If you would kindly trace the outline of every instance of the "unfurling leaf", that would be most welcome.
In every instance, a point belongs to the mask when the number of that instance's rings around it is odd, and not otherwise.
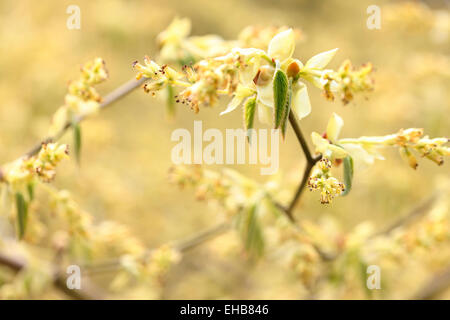
[[[264,248],[264,240],[262,230],[259,224],[257,213],[258,208],[256,204],[254,204],[241,213],[240,218],[238,224],[245,246],[245,248],[249,255],[256,258],[262,255]]]
[[[353,172],[353,168],[354,166],[352,157],[348,156],[343,159],[344,177],[345,190],[344,191],[341,195],[343,196],[347,195],[350,191],[352,186]]]
[[[274,100],[274,119],[275,129],[279,128],[286,112],[286,104],[288,97],[288,82],[287,75],[281,70],[277,70],[275,74],[273,82]]]
[[[27,189],[29,200],[30,201],[32,201],[34,198],[34,184],[35,183],[31,182],[27,184]]]
[[[28,205],[23,196],[21,193],[16,193],[15,197],[16,199],[17,217],[18,229],[18,233],[19,239],[22,239],[25,233],[27,221],[28,211]]]
[[[79,162],[80,164],[81,143],[82,145],[81,138],[81,129],[78,123],[73,123],[74,144],[74,146],[75,156],[78,164]]]
[[[253,129],[254,124],[254,120],[256,108],[256,96],[254,96],[247,99],[244,106],[244,125],[247,132],[247,136],[250,142],[250,138],[248,130]]]
[[[283,117],[281,124],[281,131],[283,139],[285,138],[285,137],[289,115],[291,109],[292,95],[292,83],[293,82],[289,81],[289,85],[288,89],[286,105]]]

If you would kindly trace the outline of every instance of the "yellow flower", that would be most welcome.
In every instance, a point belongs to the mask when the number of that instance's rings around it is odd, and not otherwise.
[[[275,60],[278,60],[281,64],[291,58],[295,49],[295,35],[293,29],[288,29],[276,35],[270,42],[268,48],[268,56]]]
[[[234,94],[234,96],[228,105],[226,109],[219,114],[223,115],[233,111],[234,110],[242,103],[244,99],[254,94],[255,90],[249,87],[246,87],[240,84],[239,84]]]
[[[330,203],[337,196],[338,196],[344,192],[345,188],[343,183],[339,182],[336,178],[332,177],[330,172],[331,166],[331,161],[326,158],[322,158],[317,164],[312,173],[308,181],[308,185],[311,191],[316,190],[320,190],[320,200],[322,204],[326,204]]]
[[[306,85],[298,80],[297,74],[299,73],[303,65],[300,61],[292,58],[293,53],[295,49],[295,37],[293,29],[288,29],[276,35],[270,42],[267,55],[273,62],[273,64],[269,64],[259,68],[258,72],[255,76],[255,80],[258,102],[265,107],[274,108],[274,103],[273,80],[276,70],[281,68],[283,71],[287,72],[288,76],[293,78],[292,85],[292,92],[291,107],[299,119],[306,117],[311,111],[311,106]],[[259,110],[260,114],[265,110]]]
[[[334,144],[338,141],[337,140],[344,121],[334,112],[328,123],[326,133],[324,138],[316,132],[312,132],[311,137],[312,141],[315,147],[316,152],[322,154],[323,157],[327,158],[332,160],[345,158],[348,154],[345,149]]]

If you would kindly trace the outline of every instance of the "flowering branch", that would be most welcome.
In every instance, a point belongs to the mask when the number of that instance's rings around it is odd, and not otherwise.
[[[146,56],[143,65],[137,61],[132,65],[138,73],[136,79],[121,86],[102,99],[94,87],[106,79],[108,75],[102,59],[98,58],[84,66],[79,79],[70,82],[64,105],[56,112],[47,138],[7,168],[6,172],[0,171],[0,182],[5,183],[11,199],[16,199],[17,221],[20,239],[24,236],[29,204],[33,199],[33,186],[40,182],[48,182],[54,178],[56,164],[66,156],[67,146],[59,146],[50,142],[60,139],[69,128],[74,129],[76,155],[78,156],[81,136],[78,124],[89,116],[118,100],[142,84],[145,92],[154,94],[165,89],[169,110],[173,109],[175,103],[182,103],[198,113],[202,106],[213,106],[223,95],[231,97],[231,101],[221,115],[231,112],[242,104],[244,115],[244,129],[253,129],[256,113],[260,121],[280,129],[284,138],[288,119],[306,157],[306,165],[300,182],[287,208],[273,200],[278,187],[273,183],[260,184],[231,170],[221,174],[199,171],[189,174],[180,169],[171,172],[181,186],[188,184],[198,187],[197,194],[198,199],[214,198],[227,214],[242,235],[247,253],[261,255],[264,247],[264,236],[257,217],[270,209],[278,218],[280,209],[290,221],[289,226],[295,229],[294,239],[302,241],[304,236],[298,233],[307,229],[295,223],[293,211],[306,186],[320,192],[320,203],[330,203],[336,196],[344,196],[350,191],[353,175],[353,161],[369,164],[382,157],[377,150],[386,147],[398,147],[401,155],[413,169],[418,166],[415,153],[442,166],[445,156],[450,155],[449,138],[428,138],[421,129],[413,128],[384,136],[337,139],[344,122],[337,114],[333,114],[324,133],[312,132],[311,137],[315,150],[311,151],[297,121],[309,115],[311,108],[306,82],[321,89],[328,100],[338,98],[345,104],[349,103],[356,93],[372,91],[371,63],[357,70],[346,60],[337,71],[325,69],[338,49],[334,49],[314,55],[304,64],[294,57],[296,32],[291,29],[274,30],[261,46],[257,45],[258,35],[250,31],[252,45],[241,39],[229,42],[205,37],[187,39],[189,26],[185,20],[177,20],[158,37],[161,50],[159,56],[160,65]],[[119,266],[132,273],[158,279],[175,262],[179,261],[180,254],[212,239],[230,228],[231,222],[220,224],[185,241],[149,250],[129,236],[115,237],[122,246],[121,257],[101,264],[87,265],[88,271],[116,270]],[[87,239],[86,234],[100,234],[91,222],[90,215],[82,212],[66,193],[52,191],[63,217],[71,217],[70,235],[64,234],[56,243],[65,248],[72,239]],[[308,240],[310,247],[299,253],[310,257],[304,261],[315,261],[317,254],[326,262],[346,254],[354,243],[351,238],[331,256],[323,251],[319,241]],[[62,274],[56,272],[53,279],[54,286],[77,300],[96,298],[91,292],[68,290]],[[443,288],[441,283],[450,283],[449,273],[445,273],[422,290],[422,297],[430,297]],[[434,199],[432,198],[412,213],[378,235],[387,234],[428,209]],[[0,263],[17,272],[29,266],[0,254]],[[343,164],[344,184],[331,175],[331,167]],[[107,225],[103,230],[107,236],[119,234],[115,228]],[[307,252],[311,246],[318,253]],[[362,238],[361,243],[372,238]]]
[[[219,223],[218,225],[214,226],[203,231],[183,241],[174,244],[173,247],[176,251],[183,253],[200,245],[222,234],[230,229],[229,223]],[[120,268],[121,263],[121,259],[112,259],[112,260],[100,263],[84,266],[88,269],[88,273],[95,273],[99,271],[103,272],[110,271],[114,271]],[[144,260],[150,256],[156,249],[148,249],[141,258]]]

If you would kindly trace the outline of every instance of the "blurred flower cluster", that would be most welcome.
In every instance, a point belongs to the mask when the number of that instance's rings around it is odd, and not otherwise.
[[[10,187],[12,191],[21,191],[28,185],[36,183],[36,179],[46,182],[48,182],[54,179],[56,172],[56,167],[60,161],[68,157],[68,146],[63,144],[53,143],[44,143],[39,153],[35,156],[21,158],[3,166],[1,170],[1,177],[0,182],[6,183]]]
[[[419,1],[403,1],[401,2],[393,3],[383,6],[383,12],[384,18],[387,24],[390,28],[394,27],[408,32],[428,32],[431,38],[434,42],[441,43],[448,41],[448,37],[450,33],[450,15],[447,9],[431,9],[426,3]]]
[[[69,123],[73,122],[76,117],[83,117],[95,113],[99,109],[101,98],[94,86],[103,82],[108,78],[108,73],[105,67],[105,63],[102,58],[97,58],[92,61],[86,63],[81,69],[81,74],[78,79],[70,82],[68,86],[68,92],[65,98],[65,104],[57,110],[53,117],[49,131],[49,135],[52,136],[58,133]]]
[[[325,73],[322,77],[324,92],[325,97],[330,100],[334,100],[335,94],[339,94],[341,101],[346,104],[353,100],[354,94],[360,92],[365,92],[373,90],[373,79],[369,76],[373,69],[372,64],[363,65],[360,69],[354,69],[350,61],[346,59],[336,72]]]

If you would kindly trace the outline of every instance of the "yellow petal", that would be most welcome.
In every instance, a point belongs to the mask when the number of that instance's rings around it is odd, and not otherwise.
[[[262,123],[269,125],[272,125],[273,113],[271,108],[261,103],[258,103],[258,120]]]
[[[325,52],[323,52],[314,56],[308,60],[305,66],[305,68],[310,69],[321,69],[325,68],[334,56],[338,49],[339,48],[336,48]]]
[[[353,159],[355,164],[356,169],[362,169],[366,167],[373,164],[375,159],[375,156],[371,154],[360,145],[358,144],[345,144],[344,147],[348,153]]]
[[[243,84],[246,86],[252,86],[254,85],[253,80],[255,77],[258,71],[260,64],[260,59],[258,58],[253,58],[247,63],[247,67],[241,68],[239,73],[241,82]]]
[[[297,85],[294,89],[291,107],[298,117],[300,119],[304,118],[305,117],[310,114],[311,110],[311,106],[309,96],[308,94],[306,85],[302,84],[301,85]]]
[[[278,60],[282,62],[290,58],[295,50],[295,37],[294,33],[292,29],[289,29],[277,34],[270,42],[268,50],[268,55],[272,58]]]
[[[268,84],[263,86],[259,85],[256,86],[257,91],[257,95],[258,101],[262,102],[265,105],[271,108],[275,107],[274,106],[274,98],[273,87],[273,83],[271,80]]]
[[[324,153],[327,149],[329,147],[330,143],[319,134],[316,132],[312,132],[311,135],[312,142],[315,147],[316,152],[319,153]]]
[[[232,98],[232,99],[225,110],[220,113],[220,115],[223,115],[233,111],[234,110],[240,105],[243,99],[241,96],[237,96],[237,95]]]
[[[334,112],[328,123],[326,133],[327,133],[327,137],[331,142],[335,143],[337,140],[344,123],[343,119],[335,113]]]
[[[341,159],[345,158],[348,154],[346,150],[342,148],[332,144],[329,144],[328,148],[327,152],[328,151],[330,159]]]

